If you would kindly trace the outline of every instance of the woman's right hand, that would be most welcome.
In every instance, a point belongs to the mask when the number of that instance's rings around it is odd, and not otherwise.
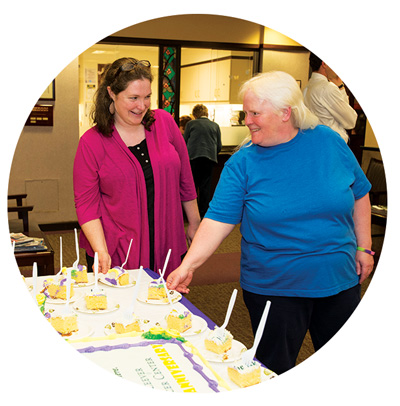
[[[193,271],[189,271],[189,270],[180,266],[168,275],[167,280],[167,288],[171,290],[175,290],[181,293],[185,294],[189,293],[190,289],[188,287],[193,277]]]
[[[111,258],[107,251],[99,251],[98,254],[98,263],[99,261],[98,272],[101,273],[106,274],[110,268],[111,266]]]

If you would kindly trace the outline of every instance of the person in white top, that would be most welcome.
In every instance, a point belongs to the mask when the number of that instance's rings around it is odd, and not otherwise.
[[[349,104],[349,100],[343,83],[336,73],[324,62],[314,54],[310,52],[310,66],[312,71],[312,75],[304,91],[304,100],[306,105],[319,119],[320,124],[326,125],[336,131],[348,144],[349,138],[347,131],[355,127],[357,119],[357,113]]]

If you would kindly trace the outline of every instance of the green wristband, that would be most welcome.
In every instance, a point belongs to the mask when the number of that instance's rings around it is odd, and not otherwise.
[[[372,251],[361,247],[357,247],[357,250],[361,251],[373,256],[376,253]]]

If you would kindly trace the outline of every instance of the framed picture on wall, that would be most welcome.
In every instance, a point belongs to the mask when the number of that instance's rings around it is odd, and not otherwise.
[[[39,99],[40,100],[56,101],[55,100],[55,80],[52,81],[52,82],[46,89]]]

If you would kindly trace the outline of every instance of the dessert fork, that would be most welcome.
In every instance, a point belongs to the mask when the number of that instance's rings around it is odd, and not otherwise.
[[[225,320],[222,326],[217,328],[215,331],[215,332],[218,337],[222,337],[225,329],[228,324],[230,318],[235,302],[237,294],[237,289],[234,289],[232,294],[230,300],[227,311],[226,315]]]
[[[126,257],[125,261],[121,266],[121,267],[123,270],[126,263],[127,263],[131,247],[133,239],[131,239],[130,242]]]
[[[77,259],[76,260],[73,264],[72,268],[75,269],[77,269],[79,262],[79,246],[78,241],[77,230],[75,227],[74,231],[75,235],[75,243]]]
[[[253,346],[248,350],[244,352],[242,356],[242,360],[245,365],[250,365],[254,358],[255,354],[263,333],[266,322],[270,307],[271,303],[270,301],[267,301],[266,305],[263,312],[259,325],[258,325],[254,340]]]

